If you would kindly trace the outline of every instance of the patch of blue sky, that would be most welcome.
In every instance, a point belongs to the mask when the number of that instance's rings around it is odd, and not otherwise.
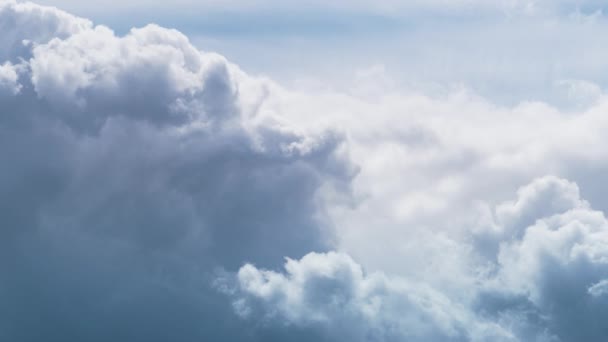
[[[88,15],[97,23],[108,25],[121,35],[134,26],[143,26],[151,22],[183,31],[202,50],[219,52],[254,74],[266,74],[283,82],[299,81],[303,77],[322,78],[324,83],[348,84],[356,70],[380,63],[399,84],[413,85],[418,89],[432,89],[461,84],[498,103],[516,104],[522,101],[541,100],[561,106],[568,106],[564,80],[586,80],[605,88],[608,80],[601,71],[608,67],[608,35],[597,32],[608,32],[608,22],[602,13],[604,4],[600,0],[540,2],[543,11],[532,13],[509,11],[502,7],[474,4],[446,7],[408,7],[389,12],[366,10],[358,8],[310,6],[306,7],[296,5],[279,7],[213,9],[209,7],[181,6],[173,8],[121,9],[114,11],[101,11]],[[586,19],[594,21],[592,28]],[[587,63],[579,63],[582,57]]]
[[[95,22],[108,25],[118,33],[124,33],[134,26],[142,26],[151,22],[162,26],[175,28],[188,35],[204,35],[222,37],[240,37],[255,38],[255,36],[300,36],[323,37],[330,35],[339,35],[379,33],[398,30],[403,30],[413,27],[408,20],[375,14],[355,12],[321,11],[262,11],[258,12],[246,11],[204,11],[200,10],[187,13],[177,12],[160,13],[156,12],[123,13],[118,15],[102,14],[94,18]],[[136,16],[137,20],[131,20],[132,16]]]

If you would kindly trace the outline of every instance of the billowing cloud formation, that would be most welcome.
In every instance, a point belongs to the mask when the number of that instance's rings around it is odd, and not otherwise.
[[[389,277],[380,273],[365,274],[351,258],[342,254],[309,254],[298,261],[288,260],[283,274],[246,265],[241,268],[235,281],[236,286],[228,291],[235,297],[234,309],[244,317],[258,317],[262,312],[264,324],[275,324],[276,319],[287,325],[306,326],[329,340],[382,341],[416,340],[433,341],[455,340],[474,341],[519,340],[526,341],[601,341],[607,336],[602,323],[606,316],[606,277],[608,273],[608,222],[602,213],[591,209],[580,199],[576,185],[554,177],[545,177],[519,189],[517,201],[503,203],[496,208],[499,228],[504,230],[498,239],[500,247],[493,263],[485,272],[476,272],[477,283],[468,288],[469,294],[450,293],[449,286],[418,284],[416,279]],[[528,213],[537,212],[536,220],[501,223],[508,211],[510,218],[525,218]],[[462,278],[463,274],[450,274]]]
[[[538,210],[538,202],[528,200],[532,198],[544,198],[549,201],[544,206],[548,211],[534,222],[523,224],[523,233],[502,239],[496,267],[496,276],[489,279],[479,298],[479,303],[481,311],[508,321],[514,326],[525,326],[529,333],[531,326],[544,327],[543,333],[555,340],[564,341],[586,340],[591,341],[601,341],[607,335],[602,323],[606,316],[606,298],[601,294],[608,271],[606,253],[608,249],[608,222],[602,212],[593,210],[576,196],[579,189],[575,185],[551,178],[545,178],[521,189],[517,203],[528,202],[529,210]],[[564,199],[569,197],[570,205],[565,205]],[[524,334],[524,339],[531,340],[531,336]],[[554,207],[561,201],[560,208]],[[531,329],[537,334],[538,330]]]
[[[238,293],[242,296],[233,304],[238,313],[245,317],[255,316],[259,310],[265,315],[263,321],[268,325],[274,325],[277,320],[283,324],[317,330],[320,339],[334,341],[350,340],[355,341],[472,341],[486,340],[503,341],[513,340],[510,333],[493,324],[478,321],[462,306],[423,284],[413,284],[402,279],[391,279],[380,273],[366,274],[348,255],[332,253],[322,254],[311,253],[297,261],[289,259],[285,265],[286,275],[258,269],[251,265],[245,265],[238,273]]]
[[[2,38],[0,77],[0,154],[2,158],[0,212],[1,239],[0,284],[0,337],[14,341],[58,340],[159,340],[199,341],[210,335],[215,340],[248,333],[243,329],[229,328],[233,314],[209,286],[215,268],[235,269],[250,260],[270,267],[286,256],[299,257],[313,250],[326,250],[334,240],[322,210],[317,209],[322,187],[345,190],[354,170],[342,155],[340,135],[332,131],[297,131],[277,118],[256,111],[272,82],[250,77],[218,55],[200,52],[179,32],[154,26],[135,29],[121,38],[107,28],[51,8],[9,1],[0,3]]]
[[[460,87],[438,97],[397,89],[381,66],[360,73],[351,90],[340,93],[322,87],[309,91],[287,90],[272,81],[247,74],[218,54],[199,51],[182,33],[154,25],[133,29],[124,35],[56,9],[4,0],[0,5],[0,156],[0,303],[0,339],[19,341],[130,341],[134,340],[327,341],[603,341],[608,334],[601,323],[606,319],[608,226],[602,211],[608,208],[604,195],[606,103],[601,87],[583,80],[564,81],[578,104],[565,111],[540,102],[524,102],[512,107],[500,107]],[[286,256],[285,271],[279,269]]]

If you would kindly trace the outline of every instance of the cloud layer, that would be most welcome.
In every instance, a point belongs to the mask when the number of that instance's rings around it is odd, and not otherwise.
[[[133,341],[190,341],[213,340],[250,341],[604,341],[608,333],[604,327],[608,286],[608,223],[603,213],[608,207],[605,195],[607,100],[600,86],[581,80],[564,81],[578,105],[563,110],[539,101],[501,107],[461,86],[436,97],[397,87],[382,65],[358,73],[348,91],[340,92],[321,87],[304,91],[289,90],[269,79],[251,76],[218,54],[200,51],[180,32],[155,25],[132,29],[124,35],[54,8],[0,0],[0,194],[0,339],[19,341]]]

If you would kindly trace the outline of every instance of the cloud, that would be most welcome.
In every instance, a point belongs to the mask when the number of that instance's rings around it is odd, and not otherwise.
[[[3,157],[0,186],[1,263],[0,270],[0,335],[11,340],[80,340],[99,341],[140,339],[149,341],[219,339],[245,340],[249,330],[234,317],[227,302],[209,285],[216,268],[235,270],[247,260],[272,267],[286,256],[299,257],[313,250],[325,251],[333,244],[333,230],[318,202],[325,191],[345,191],[355,170],[344,155],[342,137],[335,130],[298,130],[283,120],[257,111],[273,82],[249,76],[217,54],[199,52],[182,33],[152,25],[118,36],[111,30],[57,10],[28,3],[3,2],[0,6],[0,25],[3,29],[0,77],[0,153]]]
[[[494,210],[495,222],[480,226],[481,230],[475,232],[479,250],[487,250],[486,256],[491,258],[497,255],[499,244],[516,239],[521,239],[529,227],[535,224],[537,220],[573,209],[589,209],[589,204],[584,200],[580,198],[580,191],[577,184],[552,176],[547,176],[535,180],[531,183],[519,189],[517,199],[499,204]]]
[[[603,189],[606,168],[606,98],[598,84],[561,75],[577,105],[565,110],[540,101],[500,106],[462,85],[434,95],[400,87],[390,76],[390,68],[378,66],[357,74],[352,88],[340,92],[323,85],[306,91],[287,89],[269,79],[249,75],[219,54],[197,50],[181,32],[151,24],[117,35],[112,29],[52,8],[4,0],[0,5],[0,43],[0,153],[3,157],[0,180],[0,337],[9,340],[166,341],[234,340],[475,341],[604,341],[607,222],[601,210],[608,208]]]
[[[602,212],[596,211],[586,206],[580,206],[580,199],[573,198],[574,202],[554,212],[539,216],[537,220],[527,226],[523,236],[511,240],[506,239],[501,242],[498,258],[496,278],[491,280],[481,296],[482,307],[492,313],[506,316],[515,315],[534,315],[539,318],[540,324],[561,341],[574,341],[578,340],[599,341],[605,339],[605,331],[602,327],[601,321],[607,316],[605,299],[601,295],[605,277],[608,271],[606,253],[608,249],[608,222]],[[547,197],[554,203],[568,193],[574,194],[565,188]],[[539,180],[531,187],[521,189],[520,193],[531,190],[536,185],[542,184],[544,180]],[[521,307],[521,300],[529,304]]]
[[[43,156],[57,148],[57,162],[42,162],[58,168],[56,175],[62,182],[53,198],[45,207],[44,220],[60,220],[63,214],[71,220],[80,215],[92,215],[109,200],[108,218],[118,214],[114,205],[120,202],[136,210],[149,205],[150,214],[164,216],[162,207],[172,204],[185,211],[173,219],[195,215],[192,210],[207,211],[218,219],[228,207],[247,206],[256,219],[247,225],[272,226],[271,221],[284,214],[273,212],[283,206],[292,215],[290,227],[298,230],[298,211],[306,207],[302,220],[313,220],[315,190],[324,182],[332,178],[338,182],[347,180],[352,174],[349,164],[339,156],[340,136],[332,131],[299,132],[269,116],[259,115],[255,106],[265,95],[269,81],[251,78],[220,56],[196,50],[181,33],[151,25],[134,31],[120,38],[106,27],[98,26],[53,39],[30,47],[31,57],[16,67],[9,63],[2,65],[3,82],[13,87],[13,96],[7,100],[3,127],[8,133],[6,139],[18,143]],[[275,186],[291,190],[284,193],[285,198],[274,203],[272,217],[264,217],[263,202],[257,202],[259,196],[273,198],[279,194]],[[20,9],[19,17],[27,17],[27,8],[34,14],[24,22],[35,21],[47,8],[8,3],[6,7]],[[6,164],[23,172],[30,170],[43,173],[38,167],[16,163],[28,158],[26,149],[18,153],[7,153],[16,162]],[[70,21],[81,21],[61,12],[50,10],[56,17],[69,22],[54,25],[72,27]],[[232,223],[218,226],[239,227],[230,215],[224,218]],[[306,240],[307,229],[303,229],[298,235]],[[10,143],[4,149],[17,151]],[[85,194],[93,203],[78,197]],[[245,211],[238,220],[247,220]],[[124,219],[132,220],[134,216],[125,214]],[[28,26],[20,26],[19,30],[25,32]],[[33,145],[35,138],[44,140]],[[318,241],[310,235],[310,243]],[[27,180],[26,174],[17,179]],[[189,217],[195,222],[202,218]]]
[[[285,265],[285,274],[259,269],[250,264],[243,266],[237,274],[238,284],[233,295],[237,298],[234,303],[235,309],[242,317],[261,319],[264,325],[271,326],[284,324],[288,326],[305,327],[318,331],[321,340],[339,341],[347,339],[354,341],[479,341],[483,340],[510,341],[513,337],[496,325],[476,320],[466,309],[453,302],[442,294],[422,284],[415,284],[402,279],[388,277],[381,273],[366,274],[348,255],[331,252],[326,254],[311,253],[298,260],[288,259]]]
[[[18,82],[18,78],[17,67],[13,65],[9,62],[0,65],[0,94],[5,93],[9,95],[15,95],[22,89]]]
[[[168,4],[146,1],[105,1],[99,4],[72,0],[48,0],[44,3],[71,9],[100,23],[107,24],[119,32],[126,32],[134,25],[141,26],[151,22],[185,31],[196,45],[206,50],[219,51],[251,72],[268,74],[286,84],[305,78],[317,78],[323,86],[350,87],[353,70],[381,63],[401,83],[431,93],[441,91],[445,85],[464,84],[495,103],[513,105],[522,101],[541,100],[557,106],[579,107],[594,102],[593,83],[605,89],[607,80],[602,71],[606,69],[607,51],[603,38],[607,28],[602,3],[596,0],[582,1],[481,1],[475,0],[453,1],[309,1],[305,3],[288,1],[200,1],[182,0]],[[587,86],[562,84],[568,82],[587,82]],[[580,57],[580,51],[586,51],[584,62]]]
[[[588,288],[588,292],[593,296],[597,297],[602,296],[606,293],[608,289],[605,287],[608,285],[608,281],[604,279]]]
[[[42,7],[32,3],[26,2],[18,2],[11,0],[3,0],[0,4],[0,21],[3,34],[0,40],[0,44],[4,47],[0,52],[0,60],[4,60],[15,61],[19,58],[28,59],[28,46],[34,44],[45,43],[54,38],[65,38],[71,35],[91,28],[93,24],[89,20],[76,17],[67,13],[51,7]]]
[[[468,286],[470,297],[450,290],[450,286],[422,282],[414,277],[388,276],[381,272],[367,273],[346,254],[330,252],[325,254],[311,253],[298,260],[287,259],[283,273],[259,268],[249,264],[244,265],[233,279],[222,289],[233,298],[233,307],[244,319],[260,322],[260,330],[279,325],[305,327],[318,333],[321,339],[333,340],[375,341],[412,340],[431,341],[460,340],[467,341],[526,340],[545,341],[602,341],[606,335],[602,323],[607,314],[604,295],[607,271],[608,222],[602,213],[589,208],[578,196],[576,185],[554,177],[545,177],[519,189],[517,201],[500,204],[496,208],[498,213],[514,203],[523,212],[537,212],[537,220],[522,224],[524,229],[508,223],[500,226],[507,232],[500,239],[500,247],[490,272],[475,273],[476,283]],[[451,277],[463,277],[452,270]],[[570,204],[565,204],[564,198],[569,198]],[[542,206],[546,211],[537,211]]]

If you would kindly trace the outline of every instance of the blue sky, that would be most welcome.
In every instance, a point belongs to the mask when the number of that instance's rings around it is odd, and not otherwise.
[[[178,2],[172,6],[145,2],[109,3],[105,5],[89,5],[76,2],[53,2],[48,4],[58,5],[113,28],[119,33],[124,33],[134,26],[142,26],[151,22],[177,29],[187,34],[194,44],[204,50],[220,52],[252,73],[264,74],[291,83],[306,77],[320,79],[324,82],[338,86],[350,82],[349,76],[359,70],[382,64],[400,84],[426,87],[430,92],[433,88],[463,84],[499,103],[511,105],[527,100],[542,100],[566,107],[559,84],[564,80],[587,80],[602,86],[607,82],[600,72],[606,65],[606,36],[598,33],[607,30],[601,1],[510,1],[482,2],[470,1],[440,2],[366,2],[325,4],[320,2],[295,3],[266,1],[254,2]]]

